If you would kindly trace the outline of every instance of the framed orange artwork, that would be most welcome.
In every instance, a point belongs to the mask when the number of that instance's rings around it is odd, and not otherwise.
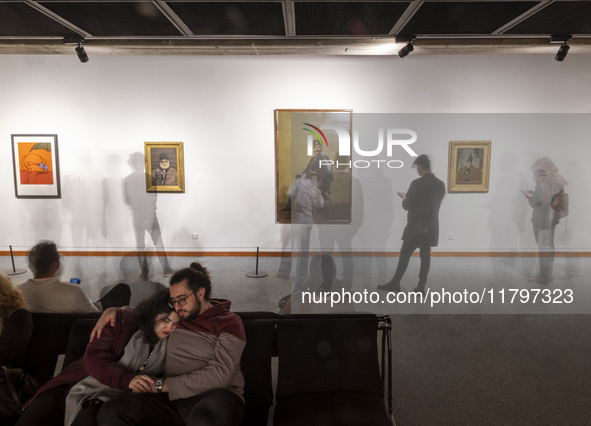
[[[23,134],[12,134],[12,151],[15,191],[16,198],[61,198],[61,192],[59,168],[58,140],[55,134],[28,135]]]

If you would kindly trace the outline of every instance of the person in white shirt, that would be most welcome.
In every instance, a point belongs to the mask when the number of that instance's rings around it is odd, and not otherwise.
[[[102,311],[88,297],[79,285],[61,282],[57,276],[57,272],[60,268],[60,255],[54,242],[44,240],[35,245],[31,250],[29,256],[29,266],[34,274],[33,278],[18,286],[25,298],[29,311],[41,313],[90,313]]]

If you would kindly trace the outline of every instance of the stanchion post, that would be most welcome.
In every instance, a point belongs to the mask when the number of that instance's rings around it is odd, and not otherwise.
[[[16,275],[21,274],[26,272],[26,269],[16,269],[15,264],[12,246],[11,245],[9,246],[11,259],[12,265],[12,270],[8,271],[5,271],[6,275]]]
[[[263,272],[259,273],[259,248],[257,245],[256,260],[256,264],[255,271],[253,272],[247,273],[246,276],[252,278],[260,278],[264,277],[268,275],[266,272]]]

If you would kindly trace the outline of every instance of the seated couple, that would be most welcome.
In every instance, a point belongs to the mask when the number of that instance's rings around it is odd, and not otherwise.
[[[34,398],[25,405],[26,410],[16,425],[159,425],[239,425],[244,411],[243,387],[244,380],[240,367],[240,360],[245,344],[244,328],[239,317],[229,311],[230,301],[210,298],[211,284],[208,270],[196,262],[189,267],[178,271],[170,278],[170,289],[155,294],[133,309],[111,309],[105,312],[94,329],[83,359],[68,366],[63,373],[42,386]]]

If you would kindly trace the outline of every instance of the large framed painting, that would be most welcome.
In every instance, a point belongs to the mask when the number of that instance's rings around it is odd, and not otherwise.
[[[146,186],[147,192],[176,193],[184,193],[185,186],[184,181],[183,142],[144,142],[145,156]]]
[[[274,111],[275,127],[276,181],[276,222],[281,223],[349,223],[351,219],[352,201],[351,148],[352,110],[323,110],[279,109]],[[349,148],[340,150],[344,146]]]
[[[450,141],[449,146],[449,156],[448,193],[459,193],[463,192],[470,193],[488,192],[489,188],[491,148],[491,141]]]
[[[58,139],[56,134],[12,134],[12,152],[14,176],[15,194],[16,198],[61,198],[61,191],[59,167]]]

